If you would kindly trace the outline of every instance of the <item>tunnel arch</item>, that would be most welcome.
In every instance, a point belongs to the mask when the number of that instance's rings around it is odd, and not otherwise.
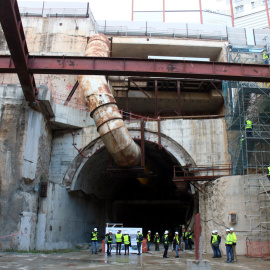
[[[195,205],[193,196],[188,190],[182,191],[177,191],[172,181],[173,175],[173,165],[179,165],[184,166],[188,164],[196,165],[194,160],[181,145],[169,137],[161,134],[161,141],[162,149],[160,150],[158,145],[159,139],[158,134],[150,130],[145,129],[145,142],[146,168],[149,164],[149,170],[154,172],[153,177],[148,179],[146,184],[139,181],[140,179],[129,175],[118,177],[115,173],[107,172],[107,168],[109,163],[109,155],[100,137],[94,140],[82,150],[82,154],[90,158],[86,158],[79,154],[73,160],[67,170],[62,183],[66,188],[70,194],[74,194],[79,193],[96,203],[100,206],[100,212],[104,212],[104,217],[98,219],[100,223],[112,222],[124,222],[128,226],[140,226],[135,221],[141,217],[135,213],[144,212],[147,207],[148,210],[146,216],[148,216],[142,227],[146,229],[151,219],[156,221],[151,225],[153,230],[159,230],[161,231],[169,225],[164,221],[157,226],[158,221],[152,213],[158,209],[162,212],[167,211],[171,214],[168,223],[172,223],[173,215],[181,215],[176,226],[176,221],[172,227],[172,231],[187,221],[187,219],[191,220]],[[129,129],[132,138],[140,144],[141,129],[137,128]],[[160,216],[157,212],[156,216]]]

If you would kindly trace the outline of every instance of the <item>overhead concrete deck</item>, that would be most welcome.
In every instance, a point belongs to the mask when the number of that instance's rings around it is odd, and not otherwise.
[[[228,45],[228,41],[196,40],[188,39],[160,38],[144,37],[112,37],[112,57],[131,57],[148,58],[149,55],[156,56],[164,56],[187,57],[210,58],[210,61],[219,61],[222,56],[225,52],[223,51]]]

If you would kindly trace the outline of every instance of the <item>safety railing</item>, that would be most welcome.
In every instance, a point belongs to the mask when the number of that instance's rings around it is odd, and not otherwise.
[[[223,176],[227,176],[231,175],[231,164],[217,164],[213,165],[207,165],[191,166],[187,166],[183,167],[178,165],[174,166],[174,179],[178,179],[196,181],[201,181],[212,180]]]

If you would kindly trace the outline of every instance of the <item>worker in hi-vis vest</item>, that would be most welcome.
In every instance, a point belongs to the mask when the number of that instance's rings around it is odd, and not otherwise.
[[[94,247],[95,249],[95,254],[97,254],[97,245],[98,235],[97,228],[94,228],[94,230],[91,234],[92,248],[92,255],[94,251]]]
[[[167,229],[164,233],[163,237],[164,247],[164,251],[163,258],[168,258],[167,255],[168,250],[169,246],[169,242],[168,231]]]
[[[131,244],[130,236],[127,232],[126,230],[125,233],[123,237],[124,241],[125,249],[125,255],[128,254],[129,256],[129,248]]]
[[[253,129],[253,124],[251,120],[247,119],[246,119],[245,123],[246,137],[253,137],[252,133]]]
[[[108,233],[108,234],[105,235],[107,244],[107,255],[110,256],[111,256],[111,251],[112,237],[112,233],[110,229]]]
[[[158,232],[156,232],[156,233],[153,240],[155,244],[155,251],[159,251],[160,237]]]
[[[269,166],[267,168],[267,177],[269,180],[270,182],[270,163]]]
[[[137,243],[137,247],[138,251],[137,255],[141,255],[141,247],[143,239],[143,235],[142,234],[138,229],[136,239]]]
[[[121,255],[121,245],[123,241],[123,236],[120,229],[119,229],[117,233],[115,234],[116,240],[116,255],[119,255],[117,254]]]
[[[267,53],[266,54],[265,50],[262,50],[263,56],[263,60],[264,64],[269,64],[269,57]]]
[[[230,228],[230,232],[232,236],[232,243],[233,241],[232,246],[232,250],[233,254],[234,262],[238,262],[237,261],[236,246],[237,240],[236,234],[234,232],[234,228]]]
[[[178,252],[180,241],[179,237],[179,233],[177,232],[175,232],[175,235],[173,239],[173,244],[176,254],[176,258],[179,258],[179,254]]]
[[[151,232],[152,231],[148,230],[148,233],[146,237],[147,241],[147,251],[150,251],[150,246],[151,236]]]
[[[226,247],[227,261],[225,262],[230,263],[234,262],[234,259],[232,249],[233,239],[229,229],[226,229],[226,236],[225,245]]]

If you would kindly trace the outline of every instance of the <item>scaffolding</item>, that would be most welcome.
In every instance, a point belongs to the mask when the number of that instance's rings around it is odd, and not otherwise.
[[[269,83],[237,82],[227,81],[223,83],[223,92],[225,103],[225,119],[227,128],[228,142],[228,150],[231,156],[232,170],[232,175],[245,175],[244,180],[246,213],[248,234],[246,243],[247,247],[247,255],[253,257],[264,257],[270,255],[270,183],[266,176],[268,172],[267,168],[270,163],[270,87]],[[248,59],[248,55],[245,51],[244,57],[240,52],[231,57],[233,62],[256,62],[260,63],[260,57],[254,53],[249,55],[253,58]],[[253,121],[251,129],[247,129],[247,120]]]

